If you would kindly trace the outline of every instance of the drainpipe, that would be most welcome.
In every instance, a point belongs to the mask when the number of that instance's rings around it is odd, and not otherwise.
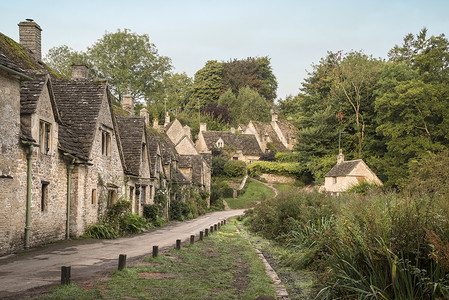
[[[26,205],[26,216],[25,237],[25,248],[29,248],[29,244],[31,225],[31,197],[32,175],[32,160],[33,148],[34,144],[30,143],[27,143],[28,147],[28,151],[26,156],[27,162],[27,184]]]
[[[67,208],[66,229],[66,239],[70,239],[70,216],[71,196],[71,174],[74,168],[75,164],[75,157],[67,153],[64,153],[64,155],[69,157],[71,160],[69,164],[67,166]]]

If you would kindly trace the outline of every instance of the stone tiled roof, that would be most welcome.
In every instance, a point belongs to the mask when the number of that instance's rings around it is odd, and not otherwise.
[[[266,134],[267,134],[276,150],[280,152],[285,152],[289,150],[283,145],[278,136],[272,127],[270,123],[265,123],[256,121],[252,121],[253,124],[262,141],[265,135]]]
[[[350,174],[353,169],[357,166],[357,164],[361,163],[363,161],[360,159],[357,160],[345,161],[335,165],[326,175],[325,173],[325,177],[335,177],[346,176]]]
[[[0,61],[8,62],[7,67],[19,72],[23,71],[32,70],[47,70],[45,66],[35,60],[30,51],[26,49],[21,45],[5,35],[0,32]]]
[[[201,156],[208,166],[210,169],[212,166],[212,154],[210,153],[200,153]]]
[[[176,169],[174,173],[174,175],[172,179],[175,182],[180,183],[184,183],[182,184],[188,183],[188,181],[185,176],[181,173],[182,172],[178,170],[180,169]]]
[[[85,80],[69,80],[62,79],[53,81],[53,90],[61,118],[64,123],[60,128],[60,132],[59,141],[61,146],[72,154],[86,160],[88,159],[92,146],[96,129],[96,125],[103,98],[107,92],[107,85],[105,81]]]
[[[237,150],[242,150],[243,155],[253,155],[257,156],[262,154],[260,147],[254,135],[250,134],[236,134],[226,131],[202,131],[202,134],[206,143],[208,149],[211,150],[217,147],[216,142],[221,138],[224,143],[224,147],[228,147],[233,148]]]
[[[127,169],[131,174],[139,176],[141,173],[140,166],[141,168],[142,148],[142,137],[144,136],[145,126],[145,119],[142,117],[129,117],[117,116],[116,118],[122,146],[124,158]]]
[[[161,135],[161,133],[156,130],[152,128],[150,128],[147,132],[148,148],[150,159],[151,164],[154,168],[156,165],[157,150],[160,143],[159,140],[159,135]]]
[[[47,74],[42,74],[36,73],[31,81],[26,81],[22,83],[20,93],[20,100],[21,114],[31,114],[35,112],[37,105],[38,100],[47,82],[48,76]]]
[[[285,138],[296,138],[298,129],[291,123],[287,121],[277,121],[277,123],[279,127]]]
[[[179,160],[178,164],[179,168],[191,168],[192,176],[192,182],[196,184],[202,184],[201,182],[202,166],[203,168],[202,161],[203,163],[202,156],[198,155],[179,155]]]
[[[24,74],[25,72],[22,68],[18,66],[15,62],[10,59],[5,55],[2,53],[0,53],[0,65],[17,72]]]

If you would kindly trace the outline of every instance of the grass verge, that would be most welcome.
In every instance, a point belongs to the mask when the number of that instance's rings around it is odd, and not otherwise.
[[[275,291],[271,280],[265,273],[265,268],[252,247],[237,231],[235,224],[228,224],[205,239],[192,245],[187,245],[180,250],[172,250],[156,258],[148,257],[140,265],[127,268],[122,271],[114,271],[110,280],[98,283],[88,287],[82,287],[74,285],[56,287],[39,299],[254,299],[260,296],[275,297]]]
[[[224,199],[228,204],[231,209],[242,209],[254,207],[257,203],[261,201],[269,198],[274,197],[274,192],[269,188],[263,184],[255,181],[254,180],[250,180],[247,186],[246,192],[235,199],[233,198],[226,198]]]

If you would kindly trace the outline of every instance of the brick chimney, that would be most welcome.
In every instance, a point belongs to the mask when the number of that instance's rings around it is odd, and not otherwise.
[[[191,135],[191,128],[187,125],[186,124],[183,128],[185,133],[190,139],[192,138]]]
[[[230,132],[234,134],[236,130],[234,127],[231,127],[230,130]]]
[[[126,94],[124,96],[123,94],[122,105],[123,109],[129,114],[127,115],[133,116],[134,114],[134,103],[132,95]]]
[[[153,128],[158,129],[159,125],[159,122],[157,118],[154,118],[153,121]]]
[[[277,113],[273,111],[272,114],[272,122],[277,122],[278,120],[278,114]]]
[[[21,45],[32,52],[33,56],[37,61],[41,61],[41,32],[42,30],[40,26],[31,19],[26,19],[26,21],[21,22],[18,24],[19,28],[19,40]]]
[[[207,129],[207,123],[200,123],[200,133],[202,131],[206,131]]]
[[[83,64],[75,64],[75,63],[71,65],[72,69],[71,76],[72,79],[88,79],[88,69],[87,65]]]
[[[149,113],[147,109],[146,108],[142,108],[140,111],[140,116],[145,118],[145,124],[148,128],[149,126]]]

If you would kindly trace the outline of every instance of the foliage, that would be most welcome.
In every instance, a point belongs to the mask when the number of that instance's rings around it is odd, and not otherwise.
[[[260,161],[269,161],[273,162],[276,161],[275,154],[276,156],[276,152],[272,151],[268,151],[270,152],[263,153],[259,158]]]
[[[196,72],[194,78],[194,82],[192,86],[192,100],[189,104],[189,110],[199,112],[209,104],[213,102],[217,102],[222,92],[223,86],[223,63],[213,60],[209,60],[204,67]]]
[[[247,180],[247,183],[245,187],[245,191],[242,193],[240,193],[236,199],[232,198],[233,197],[225,199],[231,209],[235,209],[250,208],[255,206],[259,202],[263,202],[270,198],[274,196],[274,192],[270,188],[259,182],[252,180]]]
[[[377,184],[373,184],[368,182],[369,181],[363,181],[358,184],[353,186],[346,192],[351,193],[365,194],[365,195],[369,193],[374,192],[380,188]]]
[[[232,120],[228,106],[219,106],[217,103],[213,102],[215,103],[211,103],[206,107],[202,110],[202,114],[207,114],[211,116],[214,120],[220,120],[220,122],[225,122],[223,123],[229,124]]]
[[[143,209],[143,216],[147,219],[152,222],[156,221],[160,214],[159,206],[155,204],[144,204]]]
[[[299,177],[303,173],[303,169],[301,168],[301,164],[297,163],[286,163],[266,161],[257,161],[249,164],[248,169],[250,175],[255,174],[262,174],[260,173],[273,174],[287,176]]]
[[[166,209],[166,208],[168,201],[168,197],[167,192],[165,189],[161,188],[157,189],[156,189],[154,197],[154,203],[159,209],[160,217]]]
[[[325,287],[317,297],[326,299],[345,298],[419,299],[433,299],[444,298],[449,295],[449,270],[442,264],[445,256],[441,255],[439,260],[435,258],[435,249],[440,249],[440,253],[444,253],[449,240],[449,212],[446,201],[440,198],[418,197],[410,198],[388,192],[375,191],[365,195],[350,193],[337,197],[315,193],[308,194],[293,192],[282,192],[278,198],[262,202],[248,213],[250,228],[300,254],[293,262],[300,268],[317,268],[320,273],[326,270],[327,276],[322,278]]]
[[[242,103],[240,115],[238,119],[240,124],[247,124],[251,120],[256,121],[267,122],[271,121],[270,106],[265,99],[263,99],[257,91],[252,90],[250,87],[247,86],[240,89],[237,98],[237,102]],[[237,116],[232,116],[235,118]]]
[[[225,164],[230,160],[226,156],[220,155],[216,156],[213,156],[212,159],[212,168],[211,175],[212,177],[223,176],[225,175],[224,168]]]
[[[240,177],[245,175],[246,173],[246,163],[242,161],[238,160],[229,160],[223,165],[223,170],[226,176],[231,177]]]
[[[57,47],[50,49],[46,59],[50,66],[68,76],[71,63],[85,62],[89,67],[92,75],[102,78],[107,78],[112,94],[120,101],[123,95],[127,93],[131,94],[135,99],[142,99],[150,95],[155,88],[163,78],[164,75],[172,69],[170,58],[159,55],[155,45],[150,42],[150,37],[146,34],[141,35],[132,32],[128,29],[120,30],[119,28],[116,33],[107,33],[87,50],[87,52],[76,52],[66,46]]]
[[[182,221],[189,215],[190,211],[190,209],[188,205],[184,202],[180,200],[175,199],[170,202],[169,213],[169,217],[171,220],[175,220]]]
[[[86,237],[100,239],[113,239],[125,235],[139,233],[150,226],[147,220],[139,215],[131,213],[131,202],[126,200],[120,199],[108,208],[104,217],[98,224],[94,224],[87,227],[83,236]]]
[[[275,161],[286,163],[295,163],[300,161],[300,154],[296,152],[279,152],[275,154]]]

